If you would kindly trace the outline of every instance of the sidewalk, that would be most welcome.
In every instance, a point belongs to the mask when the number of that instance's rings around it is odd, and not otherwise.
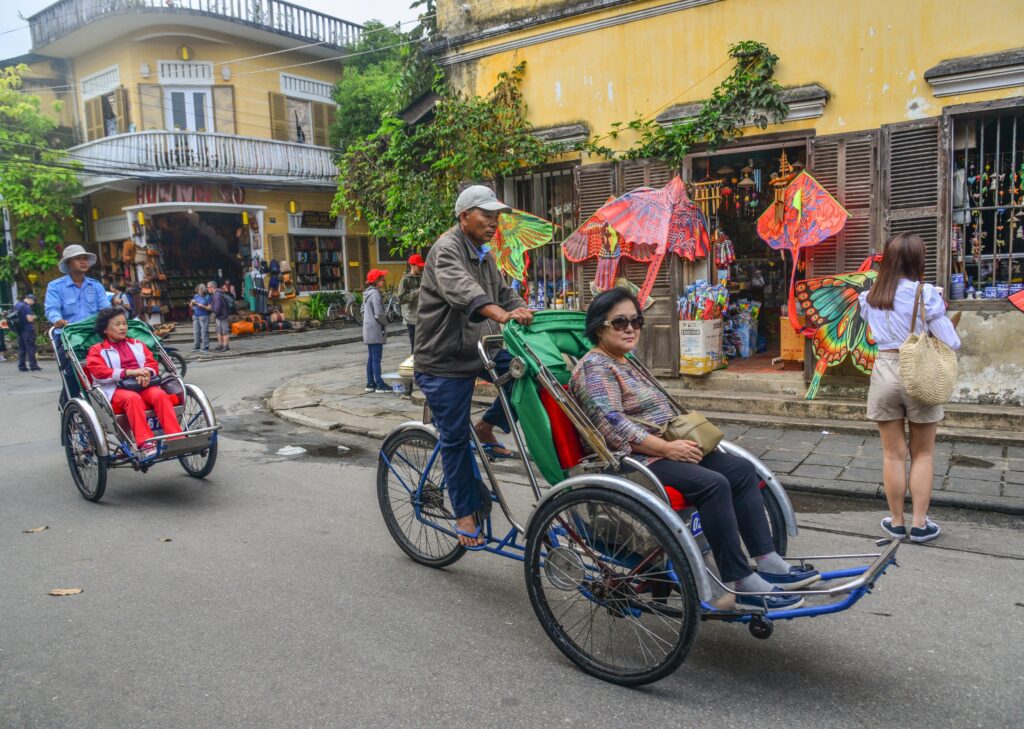
[[[301,332],[286,331],[262,333],[231,338],[229,352],[192,352],[192,339],[178,336],[173,336],[164,340],[164,344],[177,348],[189,363],[195,361],[199,362],[232,357],[240,357],[281,352],[314,349],[352,343],[362,342],[361,327],[350,325],[341,329],[323,328]],[[406,333],[405,325],[391,324],[388,331],[391,336],[399,338]]]
[[[786,487],[792,490],[880,499],[883,504],[881,445],[870,423],[830,421],[811,428],[768,423],[764,416],[704,413],[721,427],[727,438],[750,450],[775,472]],[[282,418],[308,427],[345,432],[380,440],[403,421],[421,419],[423,408],[413,400],[392,395],[364,394],[362,364],[296,378],[277,388],[267,402],[270,410]],[[933,504],[1024,514],[1024,440],[987,442],[983,430],[966,435],[959,429],[954,433],[941,433],[936,449]],[[386,345],[384,371],[394,371],[408,353],[407,342]],[[475,399],[479,409],[486,405],[486,398]]]

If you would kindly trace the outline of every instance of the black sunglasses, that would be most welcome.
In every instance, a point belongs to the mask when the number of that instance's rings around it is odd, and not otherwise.
[[[630,325],[634,331],[638,331],[642,329],[644,324],[644,319],[643,315],[638,315],[632,318],[627,318],[624,316],[617,317],[613,320],[607,320],[603,323],[607,326],[610,326],[618,332],[625,332]]]

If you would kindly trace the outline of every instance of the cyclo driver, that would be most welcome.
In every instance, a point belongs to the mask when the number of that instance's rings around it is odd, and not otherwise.
[[[439,436],[443,471],[456,521],[455,530],[462,545],[470,549],[482,549],[486,543],[475,515],[481,508],[481,485],[474,475],[470,433],[471,401],[477,377],[490,378],[483,369],[476,347],[482,336],[499,333],[500,325],[512,320],[527,326],[534,316],[522,299],[504,282],[487,245],[497,230],[499,214],[512,210],[497,199],[492,189],[476,184],[459,194],[454,208],[458,223],[439,237],[429,251],[420,287],[414,351],[415,380],[428,401]],[[476,426],[477,434],[486,449],[498,457],[509,457],[493,435],[494,425],[509,433],[511,427],[497,399]],[[507,370],[511,356],[503,349],[495,358],[499,375]]]

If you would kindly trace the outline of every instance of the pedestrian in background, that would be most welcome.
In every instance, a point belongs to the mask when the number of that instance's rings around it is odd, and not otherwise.
[[[9,325],[6,317],[0,317],[0,362],[5,362],[6,358],[5,354],[7,350],[6,339],[7,333],[9,330]]]
[[[915,542],[927,542],[939,536],[940,527],[927,516],[933,486],[934,454],[937,426],[944,416],[942,405],[926,405],[912,398],[907,392],[900,375],[899,348],[920,323],[920,315],[912,317],[918,287],[922,287],[922,302],[928,331],[954,350],[959,350],[960,342],[953,323],[945,316],[946,308],[941,289],[924,282],[926,248],[922,237],[913,233],[903,233],[890,238],[885,247],[877,278],[871,288],[859,296],[860,311],[877,343],[878,352],[870,380],[866,416],[877,423],[883,447],[883,478],[890,515],[881,521],[882,530],[898,540],[908,536],[904,518],[905,499],[908,486],[906,467],[908,446],[905,434],[905,422],[909,422],[909,453],[911,461],[909,479],[913,515],[909,538]]]
[[[193,319],[194,352],[200,351],[209,352],[209,317],[212,310],[211,298],[207,285],[200,283],[195,288],[195,293],[190,303]]]
[[[210,280],[207,284],[207,291],[212,294],[211,309],[216,321],[216,332],[218,344],[215,350],[221,352],[230,350],[229,344],[231,332],[229,318],[232,313],[232,307],[228,299],[230,294],[218,288],[216,282]],[[230,283],[225,283],[225,287],[230,287]],[[235,301],[232,296],[231,302]]]
[[[403,321],[407,327],[410,344],[410,350],[414,349],[416,319],[418,311],[419,291],[425,261],[421,255],[417,253],[408,258],[408,269],[400,282],[398,295]]]
[[[129,318],[133,318],[133,303],[132,298],[116,280],[112,280],[109,286],[112,306],[119,306],[125,310]]]
[[[35,322],[36,318],[33,308],[37,298],[31,293],[26,293],[21,300],[16,303],[14,309],[18,314],[19,323],[17,332],[19,345],[18,368],[21,372],[34,371],[41,371],[36,359],[36,331]]]
[[[367,274],[366,287],[363,293],[363,341],[368,346],[367,375],[365,392],[387,393],[391,391],[382,378],[381,363],[384,345],[386,341],[386,318],[381,291],[386,279],[387,272],[379,269],[373,269]]]

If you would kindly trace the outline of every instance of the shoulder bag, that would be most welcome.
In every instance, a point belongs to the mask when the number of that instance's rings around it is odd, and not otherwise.
[[[925,316],[925,307],[923,301],[923,285],[918,283],[911,319],[911,332],[899,349],[900,375],[908,394],[925,405],[939,405],[948,401],[954,389],[957,375],[957,358],[954,350],[930,333]],[[915,329],[919,308],[923,333],[917,334]]]
[[[641,374],[646,379],[664,395],[678,412],[672,420],[660,427],[646,421],[635,421],[655,430],[654,434],[667,441],[684,440],[695,442],[705,456],[715,450],[724,437],[723,433],[700,413],[682,407],[661,385],[657,380],[641,363],[631,358],[631,363]]]

